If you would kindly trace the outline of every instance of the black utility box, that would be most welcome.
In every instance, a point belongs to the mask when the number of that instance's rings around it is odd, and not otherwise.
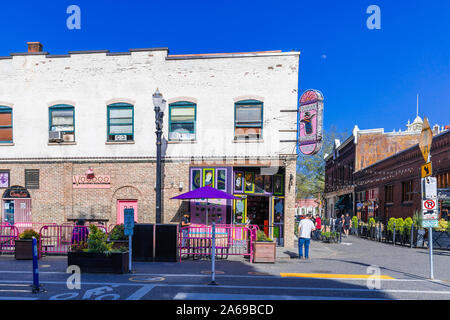
[[[177,257],[178,225],[170,224],[157,224],[155,234],[155,261],[168,262],[177,262]]]
[[[154,239],[154,224],[135,224],[132,239],[132,261],[153,261]]]

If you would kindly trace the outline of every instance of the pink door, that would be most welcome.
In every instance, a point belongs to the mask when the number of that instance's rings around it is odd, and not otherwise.
[[[117,205],[117,220],[116,224],[123,224],[124,222],[124,209],[127,208],[133,208],[134,210],[135,222],[138,222],[138,204],[137,200],[118,200]]]

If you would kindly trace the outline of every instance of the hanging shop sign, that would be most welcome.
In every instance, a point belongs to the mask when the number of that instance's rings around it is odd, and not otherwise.
[[[9,188],[4,192],[3,197],[5,199],[14,199],[18,198],[20,199],[31,198],[31,197],[27,189],[23,187],[19,186],[13,186]]]
[[[318,153],[322,147],[323,127],[323,101],[324,99],[322,93],[316,90],[308,90],[300,97],[300,104],[298,112],[297,134],[298,148],[298,153],[301,153],[305,155],[313,155]]]
[[[91,178],[89,178],[85,175],[76,175],[74,176],[73,177],[73,188],[76,189],[107,189],[111,187],[111,180],[110,176],[104,175],[97,175]]]

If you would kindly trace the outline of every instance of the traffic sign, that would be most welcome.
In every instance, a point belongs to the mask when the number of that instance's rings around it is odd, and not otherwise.
[[[432,164],[433,163],[429,162],[424,165],[421,166],[421,177],[423,178],[427,178],[425,177],[431,176],[432,172]]]
[[[127,235],[133,235],[134,223],[134,209],[132,208],[125,208],[124,211],[124,234]]]
[[[437,178],[435,177],[425,177],[427,178],[422,178],[422,200],[432,199],[436,200],[437,198]]]
[[[433,199],[429,199],[424,201],[423,200],[423,204],[422,209],[425,210],[434,210],[436,207],[436,203]]]
[[[424,119],[423,126],[421,134],[419,141],[419,147],[421,151],[425,161],[427,164],[429,161],[430,149],[431,149],[433,134],[431,129],[427,118],[425,117]]]
[[[425,220],[422,222],[422,226],[425,228],[435,228],[439,226],[438,220]]]

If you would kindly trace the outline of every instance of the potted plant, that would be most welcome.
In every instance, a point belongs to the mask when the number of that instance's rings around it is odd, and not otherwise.
[[[358,220],[357,216],[353,216],[352,219],[352,226],[351,230],[352,234],[357,234],[358,224]]]
[[[31,229],[26,229],[28,230],[24,230],[19,236],[19,237],[20,238],[15,240],[15,259],[20,260],[30,260],[33,258],[33,254],[32,239],[34,236],[37,240],[37,244],[39,247],[39,233]]]
[[[275,263],[276,253],[276,243],[272,239],[268,238],[264,232],[258,229],[257,234],[257,238],[254,243],[253,262],[258,263],[262,262],[267,263]]]
[[[117,249],[112,249],[112,243],[107,242],[108,235],[104,232],[94,225],[89,225],[89,236],[86,244],[81,242],[73,245],[68,253],[68,265],[78,265],[83,273],[129,273],[128,259],[129,255],[128,250],[123,248]]]
[[[432,235],[433,237],[433,247],[443,249],[449,249],[450,247],[450,225],[445,219],[441,219],[437,228],[434,228]]]
[[[322,242],[327,243],[337,243],[339,238],[339,233],[337,232],[323,232],[322,235]]]
[[[370,239],[374,239],[375,237],[375,230],[376,222],[374,218],[372,217],[371,217],[368,222],[368,238]]]
[[[119,224],[121,225],[116,225],[111,231],[109,234],[109,242],[112,243],[112,249],[128,248],[129,240],[128,242],[128,238],[129,237],[124,234],[124,224]]]

